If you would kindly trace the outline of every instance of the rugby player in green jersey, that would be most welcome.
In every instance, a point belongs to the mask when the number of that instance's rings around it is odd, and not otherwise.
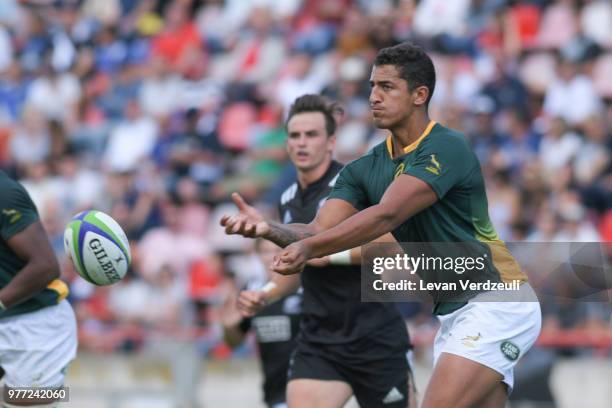
[[[370,79],[371,88],[370,101],[375,126],[391,131],[388,139],[343,169],[328,199],[311,223],[282,225],[255,218],[245,212],[226,223],[226,231],[247,236],[262,236],[285,247],[273,269],[282,274],[299,273],[308,260],[340,252],[370,242],[390,231],[398,242],[455,242],[481,245],[492,260],[478,278],[482,281],[520,282],[520,298],[532,300],[528,302],[491,302],[491,292],[476,293],[468,302],[438,302],[433,308],[441,323],[434,345],[434,371],[423,399],[423,407],[503,407],[513,386],[513,369],[519,359],[535,342],[541,327],[541,314],[539,304],[522,271],[497,234],[489,219],[484,181],[478,160],[463,135],[431,120],[427,109],[435,86],[435,71],[431,59],[420,47],[406,43],[380,50],[375,60]]]
[[[52,408],[57,406],[53,391],[63,386],[67,366],[76,357],[77,341],[76,318],[70,305],[65,299],[69,291],[66,284],[59,279],[60,269],[45,231],[41,223],[35,206],[24,187],[0,170],[0,367],[4,372],[4,402],[0,405],[5,408],[27,405]],[[37,394],[23,387],[40,387]]]

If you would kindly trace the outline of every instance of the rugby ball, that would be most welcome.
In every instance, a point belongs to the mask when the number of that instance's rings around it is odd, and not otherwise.
[[[67,255],[71,259],[78,274],[90,283],[101,286],[113,284],[124,277],[131,261],[131,255],[128,240],[123,230],[113,218],[103,212],[93,210],[82,212],[74,216],[67,226],[64,233],[64,248]]]

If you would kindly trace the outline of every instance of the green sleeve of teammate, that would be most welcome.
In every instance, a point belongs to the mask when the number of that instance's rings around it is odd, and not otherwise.
[[[38,214],[35,206],[25,189],[15,181],[9,185],[4,187],[0,197],[0,235],[3,240],[7,240],[17,233],[21,231],[34,222],[38,220]]]
[[[462,183],[473,170],[474,163],[477,162],[473,154],[466,141],[462,136],[454,134],[447,134],[442,136],[424,140],[419,147],[413,160],[406,168],[404,173],[418,178],[426,182],[434,191],[440,200],[454,187]]]
[[[333,188],[328,197],[328,199],[334,198],[341,199],[349,203],[358,210],[362,210],[368,206],[365,194],[358,179],[354,176],[353,171],[354,173],[353,163],[350,163],[343,168],[339,174]]]

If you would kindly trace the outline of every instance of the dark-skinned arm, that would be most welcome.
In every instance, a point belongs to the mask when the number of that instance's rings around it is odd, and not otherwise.
[[[237,234],[249,238],[261,237],[271,241],[283,248],[292,243],[314,235],[333,226],[357,212],[353,206],[344,200],[332,199],[327,200],[310,224],[283,224],[265,220],[261,213],[245,202],[239,194],[233,193],[232,199],[238,208],[238,214],[223,216],[220,221],[227,234]]]
[[[411,175],[403,174],[396,179],[387,189],[379,204],[366,208],[340,223],[334,227],[296,243],[294,248],[289,247],[278,256],[280,262],[276,262],[274,270],[280,273],[295,273],[297,268],[310,258],[316,258],[356,247],[372,241],[396,228],[409,218],[426,208],[434,204],[437,200],[437,195],[427,183]]]
[[[52,281],[60,277],[60,269],[45,231],[40,221],[35,221],[21,231],[15,234],[6,241],[10,249],[20,258],[27,263],[7,285],[0,290],[0,301],[8,308],[27,300],[41,291]]]

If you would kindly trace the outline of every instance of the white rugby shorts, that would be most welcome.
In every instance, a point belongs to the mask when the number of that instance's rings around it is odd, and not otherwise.
[[[441,353],[445,352],[461,356],[486,366],[500,373],[503,377],[503,381],[508,387],[508,394],[512,391],[514,380],[513,368],[518,361],[531,347],[539,336],[542,319],[540,305],[532,288],[528,283],[524,283],[512,298],[520,301],[491,301],[491,299],[499,299],[499,293],[487,292],[477,295],[461,308],[447,315],[438,316],[441,326],[436,335],[434,346],[434,366]]]
[[[7,386],[12,388],[21,387],[44,387],[55,388],[63,385],[66,371],[69,364],[76,356],[77,346],[77,331],[75,315],[71,306],[66,300],[62,300],[59,304],[42,308],[32,312],[0,319],[0,365],[5,371],[4,381]]]

